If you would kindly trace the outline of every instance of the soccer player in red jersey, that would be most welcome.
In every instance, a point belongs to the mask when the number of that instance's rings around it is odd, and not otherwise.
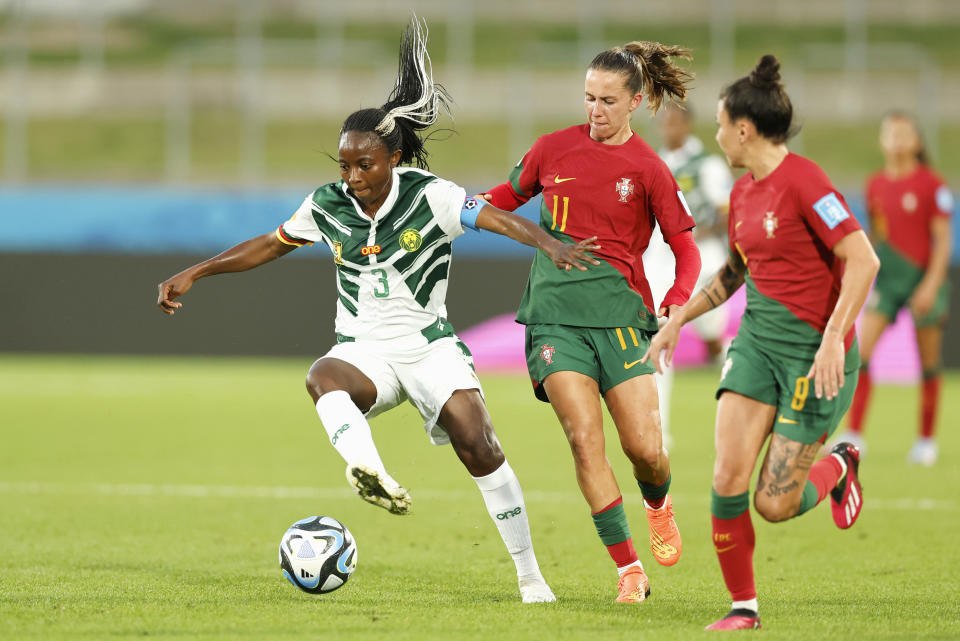
[[[943,180],[929,167],[920,133],[913,118],[898,111],[887,116],[881,124],[880,146],[884,156],[884,168],[870,177],[865,191],[871,226],[871,236],[882,265],[860,329],[860,343],[863,362],[850,414],[850,430],[844,437],[862,448],[862,432],[871,386],[868,364],[877,341],[902,307],[909,307],[913,317],[922,369],[921,402],[918,437],[908,456],[909,463],[934,465],[938,454],[934,436],[940,385],[941,350],[949,300],[947,276],[952,248],[951,218],[954,207],[953,196]]]
[[[782,521],[807,512],[830,494],[834,521],[842,529],[853,525],[862,507],[862,492],[857,478],[859,451],[849,443],[840,443],[824,459],[813,461],[849,406],[860,363],[853,326],[879,265],[868,239],[823,171],[813,162],[789,152],[785,143],[792,130],[792,105],[780,81],[778,59],[767,54],[750,74],[722,90],[717,117],[717,140],[730,165],[748,169],[731,192],[728,225],[730,252],[728,261],[709,284],[675,312],[653,340],[645,359],[659,365],[663,351],[669,365],[681,326],[718,305],[746,282],[748,302],[737,336],[730,346],[719,383],[715,438],[716,447],[711,508],[713,540],[723,576],[733,602],[730,614],[707,627],[711,630],[760,628],[753,572],[754,533],[749,510],[749,482],[763,444],[770,438],[754,496],[755,509],[769,522]]]
[[[659,564],[676,564],[683,549],[668,493],[671,481],[669,457],[662,443],[657,392],[652,366],[640,361],[658,325],[657,317],[669,314],[687,301],[700,271],[700,260],[691,231],[695,222],[669,169],[648,144],[630,129],[630,118],[645,96],[654,114],[664,99],[683,100],[690,75],[672,62],[671,57],[690,57],[685,49],[648,42],[633,42],[599,53],[588,67],[585,82],[585,109],[588,123],[553,132],[538,139],[512,172],[509,181],[490,190],[485,197],[500,209],[513,210],[537,194],[544,195],[539,217],[542,228],[558,239],[592,241],[601,246],[591,253],[602,262],[585,277],[578,270],[549,272],[545,254],[537,253],[516,319],[526,326],[527,363],[537,398],[552,404],[571,447],[579,486],[590,508],[598,534],[619,570],[617,602],[640,603],[649,595],[649,582],[633,544],[620,490],[605,453],[601,394],[615,423],[621,446],[631,463],[646,506],[651,549]],[[641,258],[656,223],[676,255],[676,282],[656,310]]]

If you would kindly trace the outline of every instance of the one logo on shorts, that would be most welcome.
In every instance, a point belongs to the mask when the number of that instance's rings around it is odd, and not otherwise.
[[[408,252],[413,252],[418,250],[422,244],[422,238],[418,230],[410,228],[402,232],[399,238],[399,243],[402,249]]]
[[[778,226],[778,220],[774,212],[770,211],[771,212],[766,212],[764,220],[762,221],[764,229],[766,233],[766,238],[770,239],[775,237],[774,233]]]
[[[540,349],[540,356],[548,365],[553,363],[553,358],[556,352],[556,348],[547,344],[543,344]]]
[[[628,197],[634,193],[634,186],[631,179],[627,178],[622,178],[616,183],[615,187],[616,191],[619,196],[619,202],[625,203],[628,202]]]
[[[918,203],[917,196],[913,192],[909,191],[903,194],[901,201],[901,205],[904,211],[908,213],[913,213],[917,209]]]

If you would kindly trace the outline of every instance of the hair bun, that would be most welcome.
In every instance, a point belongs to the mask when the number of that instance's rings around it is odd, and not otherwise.
[[[750,73],[749,78],[750,84],[758,88],[771,88],[779,85],[780,79],[780,63],[774,55],[770,54],[765,54]]]

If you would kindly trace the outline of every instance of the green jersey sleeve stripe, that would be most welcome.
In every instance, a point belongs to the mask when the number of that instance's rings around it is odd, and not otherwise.
[[[526,197],[531,197],[520,186],[519,182],[524,166],[522,161],[515,166],[515,167],[511,172],[509,176],[509,181],[511,186],[518,195]]]

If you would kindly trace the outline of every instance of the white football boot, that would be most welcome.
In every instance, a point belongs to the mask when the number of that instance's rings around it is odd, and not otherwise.
[[[411,498],[407,490],[401,486],[385,472],[380,472],[364,465],[354,465],[348,464],[346,470],[346,478],[351,486],[361,498],[373,504],[384,508],[393,514],[403,515],[409,512],[411,504]]]
[[[931,467],[937,462],[938,456],[938,447],[935,441],[931,438],[919,437],[907,454],[907,462],[910,464],[919,464],[927,467]]]
[[[518,582],[522,600],[523,603],[533,603],[556,602],[556,597],[541,575],[537,577],[532,577],[520,578]]]

